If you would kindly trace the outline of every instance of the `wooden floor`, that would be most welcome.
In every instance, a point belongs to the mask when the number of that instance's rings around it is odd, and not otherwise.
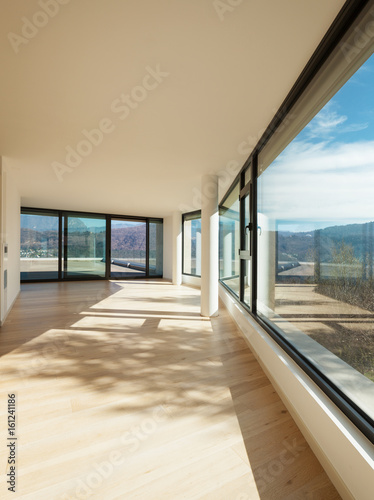
[[[173,286],[167,282],[166,281],[84,282],[23,285],[21,294],[0,333],[1,398],[0,453],[0,498],[21,498],[27,500],[99,499],[152,500],[204,499],[211,500],[300,499],[327,500],[340,498],[225,310],[221,307],[220,316],[211,320],[201,318],[199,312],[199,292],[193,288]],[[17,393],[17,493],[8,493],[6,484],[7,440],[6,417],[7,393]]]

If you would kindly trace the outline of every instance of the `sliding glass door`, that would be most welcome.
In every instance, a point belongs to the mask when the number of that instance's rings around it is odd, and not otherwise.
[[[64,277],[67,278],[105,278],[106,274],[105,252],[106,252],[106,217],[95,217],[76,215],[64,215]]]
[[[24,210],[21,215],[20,256],[21,279],[25,281],[32,280],[49,280],[58,279],[59,271],[59,218],[58,213],[52,212],[46,212],[28,211]]]
[[[195,276],[201,276],[201,211],[197,211],[189,214],[183,214],[182,218],[183,234],[183,257],[182,264],[183,274]]]
[[[224,199],[220,206],[219,257],[219,271],[220,281],[245,304],[251,308],[253,299],[251,283],[253,267],[252,263],[253,247],[253,240],[254,216],[252,208],[253,204],[252,193],[252,185],[250,171],[249,167],[237,181]]]
[[[227,195],[220,206],[219,239],[219,278],[235,295],[240,296],[240,260],[239,256],[240,246],[240,210],[239,195],[240,197],[239,183],[236,183],[232,189]]]
[[[145,277],[147,274],[147,223],[144,221],[139,221],[120,219],[111,219],[111,259],[110,278],[120,278]]]
[[[148,257],[149,265],[149,276],[163,276],[163,221],[155,219],[149,221],[149,233],[148,237],[149,245],[149,253]]]
[[[20,253],[21,281],[59,281],[64,280],[107,279],[162,277],[163,273],[163,220],[155,218],[138,218],[100,214],[29,208],[21,208],[21,249]]]
[[[251,196],[252,186],[249,182],[241,191],[240,197],[241,215],[241,241],[240,260],[241,270],[240,279],[241,283],[240,290],[240,300],[244,302],[247,306],[251,307],[251,282],[252,260],[252,241],[251,233],[253,228],[251,210]]]

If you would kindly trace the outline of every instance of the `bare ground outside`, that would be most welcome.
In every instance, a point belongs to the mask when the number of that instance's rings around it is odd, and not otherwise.
[[[374,302],[370,300],[370,296],[362,292],[366,300],[361,300],[361,305],[353,302],[347,293],[342,297],[332,297],[332,290],[326,289],[327,285],[291,284],[277,284],[275,292],[275,313],[279,315],[300,330],[305,333],[368,378],[374,381],[374,330],[373,326],[374,314]],[[359,300],[356,293],[356,301]]]

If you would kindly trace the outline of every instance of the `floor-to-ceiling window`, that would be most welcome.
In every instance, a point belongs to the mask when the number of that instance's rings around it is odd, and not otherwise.
[[[69,278],[75,277],[98,278],[104,278],[106,274],[105,251],[106,253],[106,216],[98,217],[75,215],[64,215],[64,277]]]
[[[257,304],[258,314],[275,327],[319,369],[374,419],[374,282],[373,278],[374,218],[374,56],[371,56],[275,159],[268,163],[266,150],[259,156],[260,174],[258,180],[258,215],[261,234],[258,238],[258,282],[267,284],[259,295]]]
[[[364,42],[357,46],[357,31],[364,33],[373,25],[370,12],[357,25],[350,28],[338,47],[331,48],[317,72],[312,72],[309,82],[303,82],[304,92],[297,96],[276,126],[271,126],[248,160],[252,174],[245,177],[244,168],[220,205],[220,279],[253,314],[282,347],[292,356],[372,441],[374,434],[374,137],[374,37],[367,35]]]
[[[238,180],[229,193],[220,205],[219,232],[219,274],[220,280],[238,296],[240,292],[240,258],[239,254],[240,246],[240,197],[240,184]]]
[[[146,222],[142,221],[127,220],[121,219],[111,219],[111,277],[115,278],[126,277],[146,276]]]
[[[194,276],[201,276],[201,211],[194,212],[188,213],[182,215],[183,235],[183,273]]]
[[[154,218],[140,218],[99,214],[29,208],[21,208],[21,281],[30,281],[89,279],[110,279],[156,277],[163,277],[163,220]]]
[[[21,215],[20,254],[21,259],[20,263],[21,277],[22,280],[52,279],[57,279],[59,272],[59,217],[57,212],[46,212],[30,211],[24,210]]]
[[[252,228],[253,224],[252,201],[252,195],[251,169],[249,166],[240,176],[240,181],[242,188],[240,191],[240,212],[241,216],[240,239],[240,250],[239,252],[241,269],[240,274],[241,281],[240,288],[240,298],[250,309],[252,306],[252,283],[252,259],[253,245]]]
[[[150,219],[149,224],[149,254],[148,258],[149,266],[149,276],[163,276],[163,221],[155,219]]]

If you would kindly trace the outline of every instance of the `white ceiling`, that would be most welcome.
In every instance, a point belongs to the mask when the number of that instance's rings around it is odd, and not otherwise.
[[[202,173],[220,173],[228,184],[233,174],[224,174],[230,161],[242,166],[251,148],[242,142],[256,143],[342,6],[343,0],[141,0],[64,0],[64,5],[49,0],[55,11],[43,16],[41,5],[48,0],[2,0],[0,26],[1,48],[0,109],[0,152],[18,183],[23,205],[132,215],[165,216],[177,209],[185,210],[198,208],[198,192]],[[85,138],[81,131],[95,129],[103,119],[110,119],[112,131],[71,171],[63,173],[59,181],[52,166],[55,161],[65,165],[66,146],[75,147]],[[122,121],[116,109],[119,97],[133,93],[143,99]],[[167,73],[159,83],[152,77],[145,80],[145,86],[156,86],[151,90],[138,89],[150,69]],[[26,19],[45,25],[32,32],[24,30]]]

